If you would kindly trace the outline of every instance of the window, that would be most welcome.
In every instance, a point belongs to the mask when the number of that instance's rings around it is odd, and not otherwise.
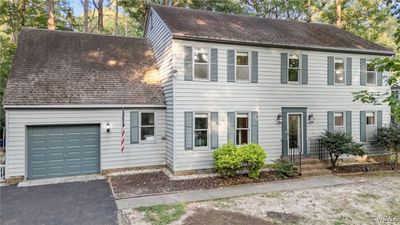
[[[335,58],[335,84],[344,84],[345,82],[345,78],[344,63],[344,59],[342,58]]]
[[[375,70],[375,67],[370,59],[369,61],[368,59],[367,64],[367,84],[372,85],[376,85],[377,79],[377,74]]]
[[[245,82],[249,81],[250,68],[249,65],[249,53],[247,52],[236,52],[236,81],[245,81]]]
[[[195,114],[194,125],[194,146],[197,147],[207,147],[208,145],[208,114],[206,113],[197,113]]]
[[[300,83],[300,56],[298,55],[289,55],[289,61],[288,78],[288,82],[291,83]]]
[[[334,131],[337,132],[345,132],[345,123],[344,112],[335,112],[334,115]]]
[[[375,113],[373,112],[367,112],[366,115],[366,120],[367,118],[366,124],[369,125],[375,125]]]
[[[154,113],[141,113],[141,121],[140,126],[141,124],[140,131],[140,136],[142,141],[155,141],[155,117]]]
[[[202,48],[194,48],[194,79],[201,80],[208,80],[209,78],[209,64],[208,49]]]
[[[236,145],[239,145],[248,144],[249,136],[249,118],[248,113],[237,113],[236,118]]]

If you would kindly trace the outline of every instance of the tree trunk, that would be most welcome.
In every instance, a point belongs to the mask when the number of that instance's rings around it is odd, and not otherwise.
[[[305,6],[306,10],[306,22],[311,22],[312,14],[311,4],[311,0],[308,0]]]
[[[47,0],[47,5],[48,15],[47,26],[49,30],[55,30],[56,25],[55,20],[54,4],[54,0]]]
[[[341,0],[336,0],[336,25],[337,27],[341,27]]]
[[[103,23],[103,0],[98,0],[98,31],[101,32],[102,32],[104,28]]]
[[[21,27],[24,27],[25,26],[25,22],[26,6],[26,0],[19,0],[19,4],[21,5]]]
[[[89,15],[88,17],[89,9],[89,0],[84,0],[83,4],[84,3],[83,7],[84,9],[84,30],[82,31],[87,32],[89,31],[88,25],[88,21],[89,17],[88,19]]]
[[[163,5],[168,6],[169,4],[169,0],[163,0]]]
[[[119,4],[118,0],[115,0],[115,18],[114,31],[114,35],[117,35],[118,33],[118,24],[119,8]]]

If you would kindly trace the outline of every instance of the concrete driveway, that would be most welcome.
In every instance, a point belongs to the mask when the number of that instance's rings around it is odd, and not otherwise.
[[[94,181],[70,183],[27,187],[20,187],[12,186],[0,187],[0,224],[5,225],[71,225],[112,225],[117,224],[117,209],[109,184],[104,180],[98,180]]]

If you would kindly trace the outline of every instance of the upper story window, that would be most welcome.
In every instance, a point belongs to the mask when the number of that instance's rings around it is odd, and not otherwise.
[[[237,113],[236,116],[236,145],[241,145],[250,143],[249,142],[249,133],[250,135],[249,128],[249,117],[248,113]]]
[[[300,55],[294,54],[290,55],[289,54],[289,59],[288,78],[288,82],[291,83],[299,83],[301,82],[300,73]]]
[[[368,59],[367,64],[367,84],[370,85],[376,85],[377,81],[377,74],[375,70],[375,66],[370,59],[369,61]]]
[[[249,64],[249,53],[247,52],[236,52],[236,81],[243,82],[248,82],[249,80],[250,69]]]
[[[194,48],[194,79],[197,80],[209,80],[209,53],[208,49],[204,48]]]
[[[155,141],[155,115],[154,113],[142,112],[141,114],[140,133],[141,141]]]
[[[207,147],[208,145],[208,114],[206,113],[195,113],[194,122],[194,147],[196,148]]]
[[[345,82],[345,74],[344,63],[344,59],[342,58],[335,58],[335,84],[344,84]]]
[[[345,132],[345,121],[344,112],[335,112],[334,115],[334,128],[335,132]]]

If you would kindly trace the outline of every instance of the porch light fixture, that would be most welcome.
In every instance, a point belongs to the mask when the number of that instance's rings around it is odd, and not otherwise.
[[[309,124],[314,123],[315,120],[313,114],[312,113],[308,115],[308,123],[311,123]]]
[[[277,124],[281,124],[282,122],[282,115],[280,112],[277,116],[276,120]]]
[[[110,131],[111,126],[109,122],[107,122],[105,126],[106,128],[106,132],[109,133]]]

